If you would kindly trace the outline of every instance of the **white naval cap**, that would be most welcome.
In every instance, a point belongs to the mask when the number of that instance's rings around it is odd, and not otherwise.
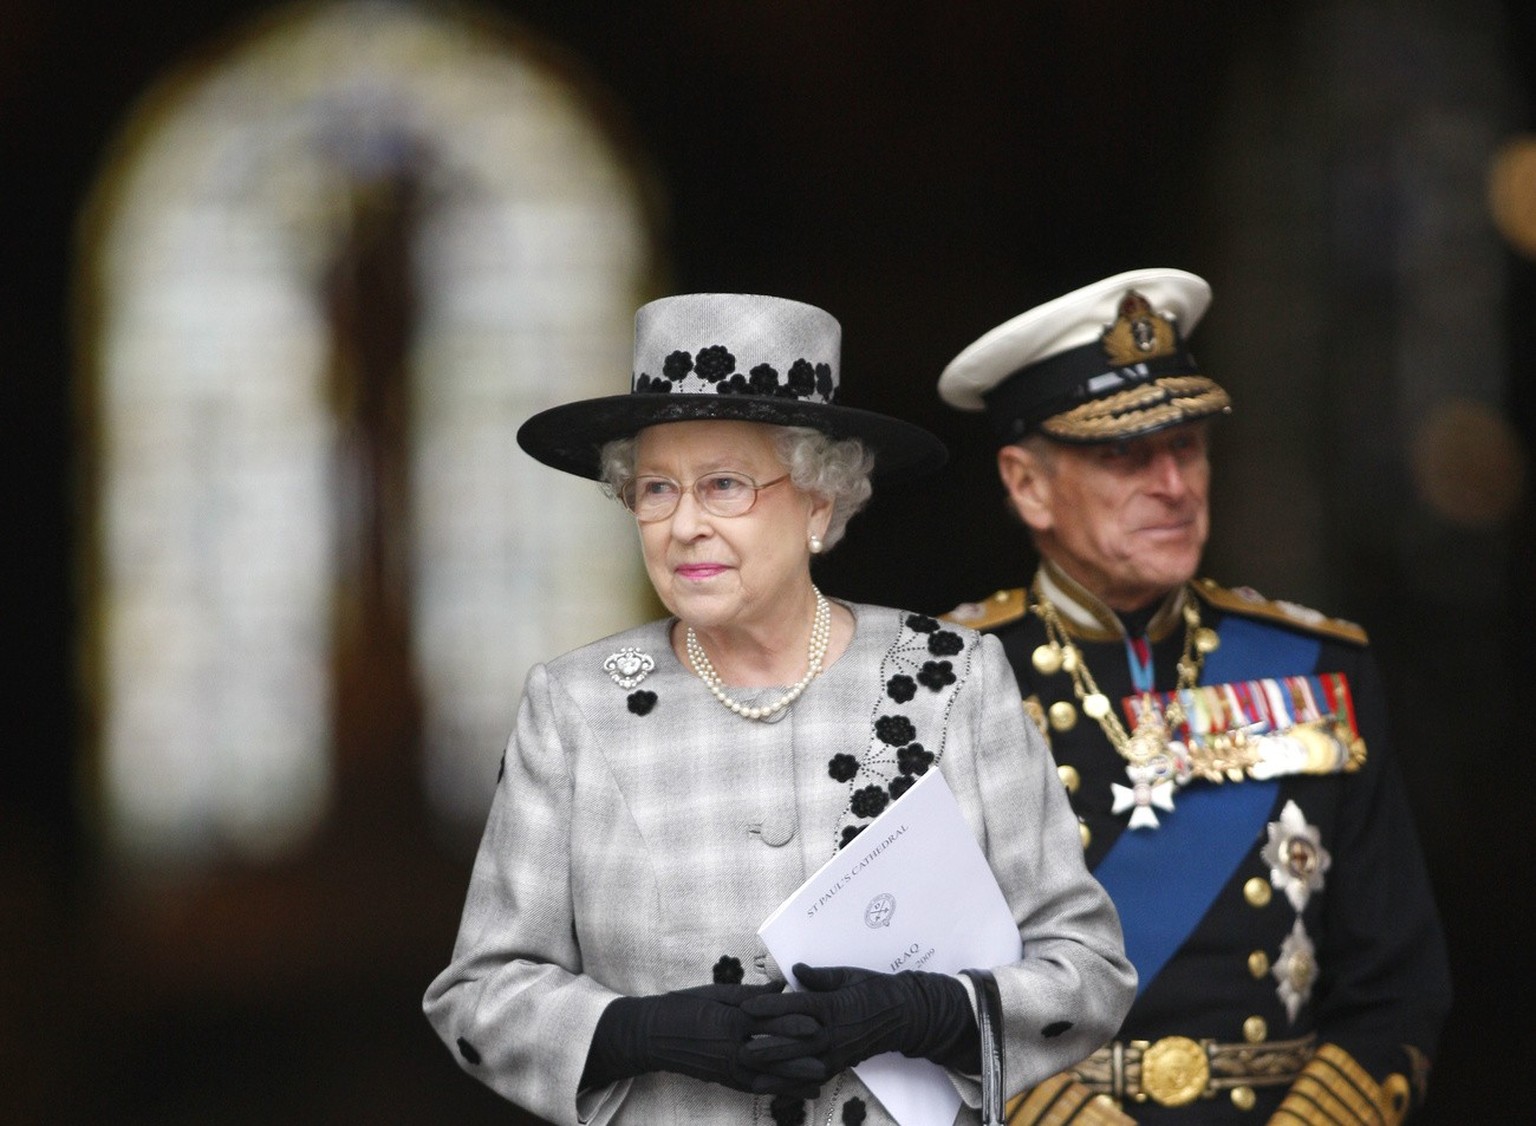
[[[1039,305],[987,332],[953,359],[942,372],[937,389],[944,401],[961,410],[985,411],[999,441],[1006,444],[1036,432],[1068,442],[1115,441],[1231,410],[1227,392],[1201,373],[1184,342],[1211,304],[1211,288],[1201,277],[1178,269],[1150,268],[1117,274]]]

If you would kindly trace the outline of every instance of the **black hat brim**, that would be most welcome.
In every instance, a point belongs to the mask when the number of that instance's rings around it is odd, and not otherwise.
[[[858,438],[875,456],[874,478],[884,480],[925,475],[940,469],[948,457],[947,449],[937,437],[921,427],[876,412],[809,401],[739,394],[632,393],[563,404],[532,415],[518,430],[517,442],[524,451],[545,465],[595,481],[601,477],[600,450],[607,442],[633,436],[650,425],[692,420],[730,420],[815,428],[835,438]]]

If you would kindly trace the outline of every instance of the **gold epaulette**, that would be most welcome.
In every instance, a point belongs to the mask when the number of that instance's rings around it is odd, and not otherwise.
[[[1350,621],[1329,617],[1319,612],[1288,601],[1268,599],[1249,587],[1225,588],[1207,578],[1196,579],[1192,586],[1202,600],[1223,611],[1245,616],[1269,620],[1359,646],[1368,645],[1368,637],[1364,628]]]
[[[1027,610],[1026,593],[1025,588],[1015,588],[996,592],[984,601],[963,603],[942,616],[942,620],[977,630],[992,629],[1023,617]]]

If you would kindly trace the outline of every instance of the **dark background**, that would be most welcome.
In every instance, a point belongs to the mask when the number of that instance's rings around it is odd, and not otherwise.
[[[941,410],[931,388],[940,368],[964,343],[1034,303],[1119,270],[1159,264],[1191,269],[1212,280],[1217,300],[1203,335],[1235,376],[1255,310],[1222,302],[1258,269],[1218,235],[1224,167],[1266,157],[1274,138],[1216,142],[1239,63],[1263,56],[1276,87],[1243,97],[1284,99],[1308,81],[1320,4],[777,1],[764,4],[505,0],[481,5],[562,46],[611,105],[613,128],[655,175],[671,291],[740,290],[788,295],[827,307],[843,321],[845,400],[923,421],[949,442],[955,459],[940,481],[881,496],[822,569],[822,586],[843,596],[937,611],[1023,580],[1029,564],[1023,535],[1003,520],[987,447],[974,420]],[[435,847],[409,800],[340,816],[307,857],[267,870],[221,869],[188,886],[126,900],[110,886],[82,802],[81,599],[71,313],[76,221],[87,192],[136,99],[168,69],[216,46],[266,5],[233,2],[0,0],[0,176],[5,276],[0,312],[0,446],[5,456],[7,696],[0,816],[0,1120],[153,1123],[520,1121],[517,1113],[460,1074],[418,1014],[420,993],[452,945],[468,860]],[[1276,542],[1222,534],[1243,500],[1217,492],[1211,573],[1232,584],[1266,575],[1266,591],[1364,622],[1377,642],[1392,699],[1396,735],[1452,945],[1458,992],[1426,1121],[1448,1123],[1520,1120],[1532,1050],[1528,888],[1533,771],[1526,722],[1531,676],[1531,500],[1493,529],[1437,532],[1445,557],[1489,560],[1428,584],[1380,530],[1415,504],[1400,468],[1361,480],[1331,456],[1367,436],[1294,403],[1273,424],[1308,454],[1331,501],[1307,532],[1311,565],[1291,578],[1273,563],[1289,536],[1283,488],[1268,517]],[[1492,310],[1508,354],[1506,414],[1527,448],[1536,429],[1533,266],[1508,252],[1506,307]],[[1490,130],[1528,133],[1536,124],[1536,24],[1525,3],[1465,7],[1503,18],[1488,61],[1510,77],[1515,98]],[[1391,271],[1332,270],[1326,252],[1289,316],[1326,306],[1335,324],[1391,307],[1399,297]],[[1326,393],[1368,418],[1376,386],[1343,370]],[[1422,78],[1411,35],[1401,56],[1362,58],[1399,84]],[[1288,170],[1329,197],[1327,143],[1318,165]],[[1221,437],[1217,465],[1240,463],[1246,445]],[[1481,577],[1492,596],[1462,597]]]

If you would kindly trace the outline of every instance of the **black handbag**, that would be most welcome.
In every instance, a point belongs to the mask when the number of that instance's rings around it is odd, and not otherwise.
[[[960,971],[972,980],[976,992],[981,1049],[981,1083],[982,1087],[981,1116],[982,1126],[1005,1126],[1004,1112],[1005,1106],[1003,1026],[1000,994],[993,974],[987,970],[968,969]]]

